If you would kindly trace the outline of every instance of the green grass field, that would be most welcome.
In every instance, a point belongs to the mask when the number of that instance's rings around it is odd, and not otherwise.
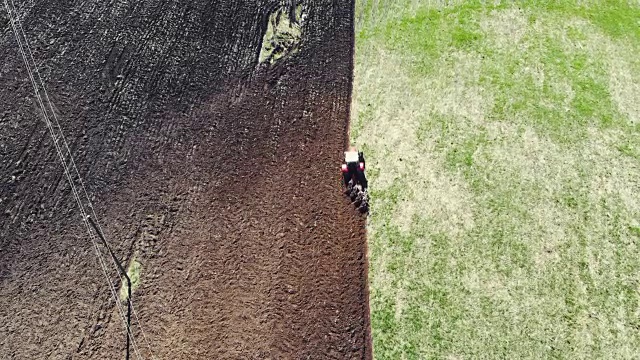
[[[351,138],[367,155],[373,209],[368,222],[372,329],[375,359],[639,359],[640,355],[640,55],[640,3],[636,1],[520,1],[447,2],[407,0],[358,0],[356,8],[356,58]]]

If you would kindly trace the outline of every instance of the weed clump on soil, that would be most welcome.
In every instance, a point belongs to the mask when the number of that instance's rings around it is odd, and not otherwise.
[[[137,261],[135,257],[130,261],[127,271],[127,274],[131,281],[132,293],[139,287],[140,283],[141,264]],[[127,300],[128,294],[128,285],[126,279],[123,279],[120,294],[120,299],[123,301]]]
[[[280,7],[269,16],[268,26],[262,41],[262,46],[259,58],[259,63],[264,63],[273,64],[285,56],[295,54],[298,50],[301,37],[301,26],[304,19],[302,11],[302,6],[298,5],[296,8]]]

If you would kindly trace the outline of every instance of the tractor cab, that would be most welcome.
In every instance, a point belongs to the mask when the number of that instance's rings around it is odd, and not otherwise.
[[[345,161],[347,164],[350,163],[355,163],[359,162],[360,158],[360,154],[357,150],[355,151],[348,151],[344,152],[345,156]]]

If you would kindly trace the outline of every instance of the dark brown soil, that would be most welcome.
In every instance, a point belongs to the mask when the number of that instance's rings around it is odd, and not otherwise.
[[[142,265],[141,284],[132,297],[141,322],[134,321],[135,339],[144,358],[171,359],[370,359],[365,221],[340,194],[339,158],[347,140],[353,57],[353,1],[311,0],[303,2],[306,18],[300,52],[270,68],[256,64],[267,17],[278,1],[194,0],[78,1],[42,0],[17,3],[30,44],[102,227],[124,264],[135,254]],[[0,18],[0,320],[0,359],[122,359],[124,355],[124,330],[56,153],[35,101],[29,80],[4,11]],[[118,274],[110,267],[111,280],[119,287]]]

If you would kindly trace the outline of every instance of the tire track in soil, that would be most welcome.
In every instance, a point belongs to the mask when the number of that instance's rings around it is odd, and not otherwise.
[[[125,261],[137,251],[142,265],[142,284],[134,296],[136,308],[157,357],[183,359],[239,358],[304,358],[355,359],[370,358],[366,256],[364,221],[340,194],[337,167],[347,139],[353,55],[353,2],[303,1],[306,16],[300,53],[270,69],[256,64],[268,12],[278,2],[194,1],[167,4],[158,0],[104,3],[90,0],[73,3],[52,0],[30,3],[23,23],[38,62],[47,64],[43,74],[78,166],[112,246]],[[35,358],[69,359],[122,358],[124,334],[76,210],[45,129],[31,100],[32,93],[10,32],[0,36],[1,55],[0,82],[6,90],[0,93],[0,116],[0,357],[10,359]],[[114,271],[112,281],[120,284]]]

